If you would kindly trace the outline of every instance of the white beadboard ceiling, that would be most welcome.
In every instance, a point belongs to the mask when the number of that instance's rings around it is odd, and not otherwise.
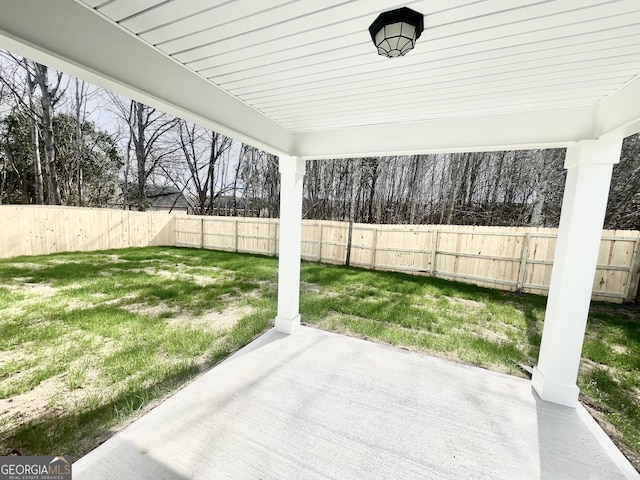
[[[640,131],[640,0],[85,0],[0,0],[0,46],[60,69],[274,153],[313,158],[479,149],[526,148],[530,146],[563,146],[579,140],[628,135]],[[379,13],[405,5],[424,14],[425,29],[416,46],[406,57],[391,59],[378,56],[367,29]]]
[[[435,119],[597,104],[640,74],[640,0],[446,0],[397,1],[393,0],[87,0],[83,2],[137,37],[294,132]],[[403,58],[389,59],[377,56],[367,28],[379,13],[404,5],[425,14],[425,30],[413,51]]]

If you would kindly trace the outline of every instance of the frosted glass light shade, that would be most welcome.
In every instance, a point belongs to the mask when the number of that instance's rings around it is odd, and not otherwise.
[[[404,56],[409,51],[414,48],[416,40],[420,37],[424,27],[423,15],[406,7],[383,13],[379,15],[369,28],[369,31],[374,44],[378,50],[379,55],[390,57]]]

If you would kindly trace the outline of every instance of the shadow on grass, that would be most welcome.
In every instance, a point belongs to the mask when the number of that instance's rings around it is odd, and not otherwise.
[[[18,427],[2,439],[3,443],[11,448],[11,452],[23,455],[69,455],[75,460],[97,446],[113,434],[113,429],[122,422],[139,412],[152,401],[163,397],[192,377],[199,371],[196,365],[182,367],[163,379],[150,385],[125,392],[106,403],[76,412],[61,414],[55,411],[46,413],[40,417]]]
[[[107,400],[102,400],[97,396],[89,398],[84,405],[70,405],[71,412],[59,408],[48,411],[35,418],[8,431],[4,431],[1,439],[0,455],[14,454],[29,455],[69,455],[76,459],[93,449],[113,435],[124,423],[133,419],[159,400],[163,399],[199,374],[212,368],[240,348],[249,343],[267,329],[275,315],[275,296],[269,293],[262,298],[253,298],[248,301],[255,307],[256,311],[240,320],[222,339],[218,346],[208,353],[203,363],[182,363],[167,371],[165,375],[150,381],[149,377],[138,380],[140,384],[127,389]]]
[[[210,355],[204,369],[195,364],[181,365],[162,378],[149,384],[125,391],[105,403],[68,413],[53,411],[47,412],[39,417],[6,433],[2,440],[5,449],[0,454],[18,453],[22,455],[69,455],[74,459],[78,459],[112,436],[124,422],[135,419],[137,414],[142,413],[157,400],[163,399],[203,371],[212,368],[238,349],[247,344],[263,332],[268,327],[272,312],[263,311],[244,319],[229,334],[226,341]]]

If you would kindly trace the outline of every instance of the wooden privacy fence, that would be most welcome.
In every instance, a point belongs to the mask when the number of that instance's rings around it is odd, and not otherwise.
[[[374,269],[405,272],[461,281],[487,287],[545,295],[548,291],[557,235],[557,229],[536,228],[354,224],[351,249],[351,265]],[[279,221],[275,219],[175,216],[175,245],[274,255],[278,252]],[[640,231],[603,231],[597,269],[593,287],[593,299],[619,302],[633,300],[636,296],[640,266]],[[303,221],[302,234],[302,257],[308,260],[344,265],[348,246],[348,224],[343,222],[317,221]]]
[[[0,205],[0,259],[24,255],[37,255],[73,251],[87,251],[156,245],[174,245],[175,241],[174,215],[161,212],[141,212],[109,209],[43,206]]]
[[[529,228],[407,225],[378,225],[354,224],[350,254],[351,265],[382,270],[399,271],[461,281],[489,287],[546,295],[549,286],[557,233],[555,229]],[[174,245],[274,255],[278,252],[279,221],[275,219],[174,215],[161,212],[139,212],[118,210],[65,207],[0,205],[0,258],[71,251],[86,251],[156,245]],[[640,231],[603,231],[597,269],[593,286],[593,299],[622,302],[633,300],[637,294],[640,271]],[[327,263],[344,264],[347,256],[348,224],[343,222],[319,221],[303,221],[302,242],[302,258]]]

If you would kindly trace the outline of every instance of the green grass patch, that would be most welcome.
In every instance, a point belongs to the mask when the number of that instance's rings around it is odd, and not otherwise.
[[[64,452],[76,458],[93,448],[121,424],[139,414],[186,382],[223,359],[267,329],[275,315],[276,298],[270,285],[277,279],[277,260],[256,256],[174,248],[133,249],[17,258],[0,261],[0,352],[3,360],[0,367],[0,398],[11,398],[10,410],[0,425],[1,454],[44,455],[53,452]],[[241,306],[246,315],[222,326],[207,321],[207,316],[237,310]],[[250,276],[255,264],[257,275]]]
[[[408,347],[434,354],[439,354],[468,363],[514,374],[520,373],[514,362],[534,363],[538,348],[529,343],[530,330],[537,332],[544,314],[543,304],[535,297],[505,293],[452,282],[397,273],[379,272],[350,268],[306,264],[303,268],[302,281],[321,285],[321,289],[303,290],[301,310],[307,323],[341,332],[356,334],[395,345]]]
[[[170,247],[157,247],[9,259],[0,261],[0,398],[12,398],[16,405],[31,405],[27,418],[3,420],[0,426],[4,454],[17,450],[24,455],[69,454],[76,458],[97,445],[122,425],[259,335],[271,325],[276,313],[277,259],[262,256]],[[516,364],[536,364],[546,304],[546,298],[505,292],[431,278],[303,262],[301,303],[302,321],[313,326],[365,338],[523,377]],[[633,454],[640,454],[640,311],[597,302],[591,310],[578,383],[585,401],[614,426],[617,441]],[[206,321],[232,307],[245,313],[223,329]]]

